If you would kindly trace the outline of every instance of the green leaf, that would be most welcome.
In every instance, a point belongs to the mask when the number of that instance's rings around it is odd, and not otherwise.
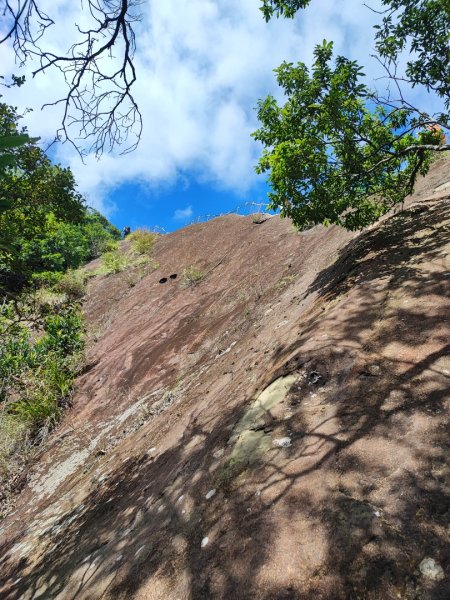
[[[0,155],[0,170],[5,168],[14,166],[16,162],[16,157],[12,154],[4,154]]]
[[[0,198],[0,212],[4,212],[6,210],[10,209],[13,203],[12,202],[10,199],[2,198]]]
[[[19,135],[4,136],[0,137],[0,151],[3,150],[20,147],[29,142],[30,142],[31,138],[26,134],[17,134]]]

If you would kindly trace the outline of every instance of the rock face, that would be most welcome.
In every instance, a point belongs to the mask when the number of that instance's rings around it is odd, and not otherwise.
[[[87,366],[78,381],[72,408],[31,465],[14,511],[1,524],[0,598],[9,599],[229,599],[341,599],[447,598],[449,565],[448,539],[450,472],[448,458],[450,353],[448,251],[450,246],[449,159],[437,161],[401,214],[391,215],[360,235],[320,226],[298,234],[277,216],[256,224],[251,218],[229,216],[185,228],[158,240],[154,257],[160,268],[141,279],[134,272],[93,279],[84,305],[91,339]],[[180,274],[192,266],[203,275],[194,286],[183,287]]]

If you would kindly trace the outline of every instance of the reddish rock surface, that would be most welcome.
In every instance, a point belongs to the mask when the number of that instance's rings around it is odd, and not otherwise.
[[[250,217],[226,216],[161,237],[153,254],[160,267],[140,280],[137,270],[92,279],[84,305],[91,340],[87,365],[77,384],[73,405],[30,467],[15,509],[1,524],[0,597],[7,599],[230,599],[341,599],[448,598],[450,565],[449,544],[450,488],[448,408],[450,372],[449,303],[450,189],[450,160],[440,159],[402,211],[360,234],[320,227],[298,234],[288,221],[273,217],[258,225]],[[246,428],[258,447],[243,446],[244,456],[237,459],[236,448],[243,438],[239,427],[258,395],[280,376],[296,376],[288,394]],[[418,567],[429,556],[443,569],[443,578],[427,579]],[[182,287],[182,272],[193,265],[205,275],[195,287]]]

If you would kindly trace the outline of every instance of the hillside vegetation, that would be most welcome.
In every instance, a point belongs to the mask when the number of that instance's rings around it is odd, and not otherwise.
[[[89,274],[79,268],[88,261],[116,248],[120,233],[104,216],[87,206],[78,191],[71,171],[54,164],[19,125],[20,119],[14,108],[2,103],[0,109],[0,486],[0,501],[7,505],[11,490],[20,479],[23,467],[56,424],[71,401],[73,382],[83,365],[84,335],[85,324],[79,301],[84,295]]]

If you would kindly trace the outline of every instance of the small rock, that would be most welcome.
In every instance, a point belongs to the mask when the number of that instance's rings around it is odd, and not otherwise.
[[[206,546],[209,542],[209,538],[208,537],[204,537],[201,542],[201,546],[202,548]]]
[[[213,497],[216,493],[216,489],[214,489],[210,490],[206,495],[205,498],[208,500]]]
[[[377,364],[367,365],[367,371],[370,375],[375,376],[379,375],[381,370],[380,366]]]
[[[284,438],[278,438],[273,440],[273,445],[277,447],[281,447],[285,448],[291,446],[292,442],[291,438],[287,437],[282,437]]]
[[[185,496],[183,495],[182,495],[178,498],[177,502],[179,502],[179,503],[183,501]]]
[[[115,562],[119,562],[122,561],[123,557],[123,554],[120,554],[116,557]]]
[[[440,564],[436,562],[433,558],[427,557],[422,560],[419,566],[419,570],[424,577],[431,580],[438,581],[442,580],[444,577],[444,573],[443,569]]]
[[[222,457],[224,453],[224,449],[222,448],[213,453],[213,457],[217,459],[221,458]]]
[[[381,515],[380,511],[377,510],[373,512],[374,516],[378,517],[382,516]]]

